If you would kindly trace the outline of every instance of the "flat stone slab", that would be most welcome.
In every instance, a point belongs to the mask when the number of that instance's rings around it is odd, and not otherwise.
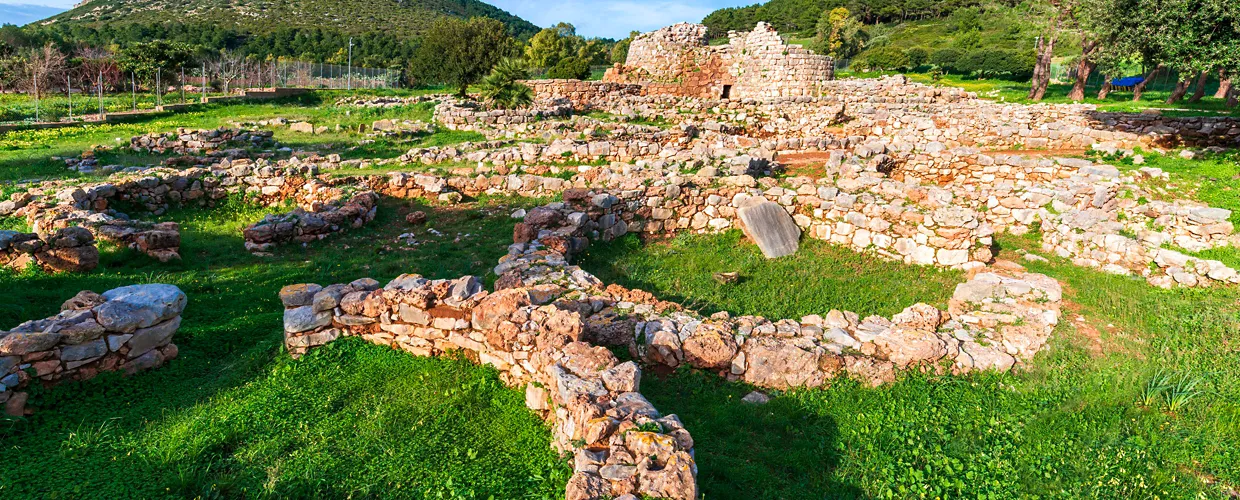
[[[800,229],[792,218],[781,205],[762,198],[752,198],[744,201],[738,211],[742,229],[747,236],[757,244],[766,258],[777,258],[795,253],[799,247]]]

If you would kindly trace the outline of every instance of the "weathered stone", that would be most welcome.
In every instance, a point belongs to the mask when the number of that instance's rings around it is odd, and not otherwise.
[[[129,333],[139,328],[146,328],[179,315],[185,307],[187,299],[184,293],[174,285],[152,284],[150,285],[136,285],[119,288],[106,292],[101,296],[107,301],[96,307],[95,311],[98,322],[108,330],[115,332]]]
[[[767,258],[777,258],[795,253],[798,248],[801,232],[792,217],[778,204],[757,198],[752,198],[737,210],[741,226],[747,237],[756,243]]]
[[[315,312],[312,306],[306,306],[286,309],[284,313],[284,328],[287,333],[298,333],[308,331],[331,324],[332,316],[330,311]]]

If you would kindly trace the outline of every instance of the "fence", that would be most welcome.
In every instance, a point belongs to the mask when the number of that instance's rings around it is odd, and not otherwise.
[[[399,88],[400,71],[297,61],[249,61],[239,58],[223,57],[197,66],[171,69],[164,67],[161,77],[145,84],[131,74],[116,74],[101,90],[97,84],[77,76],[59,78],[50,89],[42,89],[40,100],[28,94],[0,93],[0,123],[23,123],[93,119],[101,112],[109,113],[150,110],[160,105],[190,102],[207,96],[230,95],[247,88],[372,89]]]
[[[396,70],[353,67],[331,64],[295,61],[274,61],[266,62],[250,63],[243,76],[235,81],[235,87],[284,87],[334,89],[369,89],[390,88],[399,87],[400,72]],[[212,68],[208,65],[207,70],[209,74]]]

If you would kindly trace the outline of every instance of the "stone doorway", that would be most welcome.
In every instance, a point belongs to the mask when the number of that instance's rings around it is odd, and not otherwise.
[[[722,90],[721,99],[729,99],[732,87],[732,85],[730,85],[724,84]]]

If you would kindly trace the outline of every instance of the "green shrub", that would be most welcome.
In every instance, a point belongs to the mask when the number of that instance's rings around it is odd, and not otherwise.
[[[905,54],[908,60],[910,67],[914,67],[914,68],[922,66],[929,62],[929,53],[924,47],[913,47],[906,50]]]
[[[554,79],[571,79],[584,80],[590,75],[590,60],[576,57],[570,57],[559,60],[547,73],[547,77]]]
[[[528,106],[533,100],[533,90],[518,81],[530,78],[523,62],[516,59],[508,58],[500,61],[482,81],[480,85],[480,93],[489,106],[496,108],[516,108]]]
[[[957,61],[957,71],[985,78],[999,78],[1017,81],[1025,80],[1031,77],[1035,61],[1033,55],[1022,51],[998,49],[998,50],[979,49],[967,53]]]
[[[930,63],[941,68],[946,71],[951,72],[959,72],[958,62],[962,55],[959,50],[951,48],[943,48],[935,51],[930,57]]]
[[[903,50],[895,47],[885,46],[873,50],[866,53],[864,57],[865,65],[871,69],[882,70],[894,70],[905,69],[910,67],[909,59]]]

